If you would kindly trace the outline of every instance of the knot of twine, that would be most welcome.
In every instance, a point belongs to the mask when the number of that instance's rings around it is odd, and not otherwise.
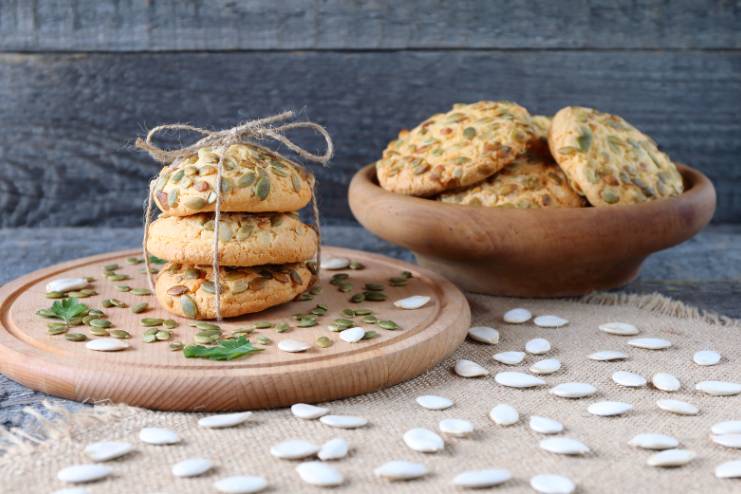
[[[214,281],[215,311],[217,320],[221,322],[221,293],[219,249],[219,228],[221,215],[223,162],[226,152],[231,145],[242,143],[254,144],[256,140],[271,140],[281,143],[302,158],[326,166],[335,151],[331,137],[324,127],[309,121],[283,123],[279,125],[272,124],[294,118],[294,112],[288,111],[272,116],[245,122],[229,129],[213,131],[185,124],[168,124],[155,127],[148,132],[145,139],[137,138],[135,146],[149,153],[152,159],[176,169],[183,158],[189,157],[203,148],[219,148],[215,191],[216,197],[214,208],[214,236],[212,265]],[[312,129],[325,139],[326,149],[322,155],[314,154],[302,148],[286,137],[283,133],[292,129]],[[154,135],[171,130],[195,132],[205,136],[194,143],[183,147],[171,149],[163,149],[152,143]],[[144,235],[142,245],[149,288],[155,290],[147,246],[149,228],[151,221],[153,199],[158,175],[150,181],[146,206]],[[311,175],[313,227],[317,233],[316,268],[319,269],[321,238],[318,205],[316,199],[316,181],[311,173],[307,171]],[[273,153],[285,158],[274,151],[270,151]]]

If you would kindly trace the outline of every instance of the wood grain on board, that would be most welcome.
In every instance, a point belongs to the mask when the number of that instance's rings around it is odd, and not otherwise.
[[[118,272],[132,276],[127,284],[134,287],[147,285],[139,265],[127,265],[126,258],[140,252],[128,251],[98,255],[54,266],[29,274],[0,288],[0,372],[34,390],[79,401],[109,400],[153,409],[186,411],[197,410],[239,410],[284,406],[299,402],[319,402],[361,394],[393,385],[419,375],[453,352],[464,339],[470,323],[470,311],[467,301],[458,288],[435,273],[404,262],[355,250],[327,247],[323,254],[349,257],[365,264],[366,269],[350,272],[350,280],[358,292],[366,282],[384,283],[405,269],[415,274],[406,287],[386,287],[388,301],[356,305],[349,302],[349,294],[340,292],[327,282],[334,272],[321,271],[322,292],[310,301],[292,302],[258,313],[226,320],[220,324],[226,334],[239,327],[248,327],[258,321],[287,322],[293,326],[289,332],[279,333],[274,329],[257,330],[250,338],[263,334],[274,341],[261,352],[240,359],[224,362],[185,358],[182,352],[170,351],[166,342],[144,343],[141,336],[146,329],[139,322],[144,317],[172,318],[179,322],[173,339],[189,344],[196,330],[188,325],[191,321],[171,315],[158,307],[153,296],[142,297],[120,292],[101,276],[104,264],[119,263],[123,268]],[[47,320],[35,314],[38,309],[50,306],[52,301],[45,297],[45,286],[52,278],[94,276],[93,286],[99,294],[80,301],[92,307],[101,308],[101,300],[114,297],[132,305],[146,300],[153,309],[137,314],[126,308],[103,309],[115,327],[132,333],[129,349],[109,353],[89,351],[82,342],[69,342],[62,336],[50,336],[47,331]],[[381,319],[391,319],[402,327],[391,332],[365,323],[366,330],[374,329],[380,334],[376,338],[351,344],[326,329],[345,307],[368,307]],[[328,336],[334,343],[328,348],[313,347],[303,353],[288,353],[277,350],[279,340],[296,339],[312,343],[320,336]],[[329,311],[314,328],[297,328],[292,319],[293,314],[309,311],[318,304],[327,304]],[[431,301],[418,310],[403,310],[393,306],[393,301],[415,294],[431,296]],[[91,336],[84,326],[69,330]]]

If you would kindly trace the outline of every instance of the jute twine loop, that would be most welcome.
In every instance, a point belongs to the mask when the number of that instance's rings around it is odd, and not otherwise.
[[[168,124],[155,127],[148,132],[145,139],[137,138],[135,146],[149,153],[152,158],[174,169],[179,167],[183,159],[193,155],[203,148],[220,148],[217,166],[216,185],[214,189],[216,196],[214,215],[214,234],[212,267],[214,274],[215,306],[216,318],[221,322],[221,288],[219,272],[220,264],[218,249],[222,199],[222,187],[223,163],[226,152],[231,145],[242,143],[254,144],[256,140],[271,140],[281,143],[302,158],[326,166],[335,151],[331,137],[324,127],[309,121],[283,123],[279,125],[272,124],[294,118],[294,112],[287,111],[273,116],[245,122],[229,129],[213,131],[185,124]],[[325,139],[326,149],[322,155],[314,154],[302,148],[286,137],[283,133],[292,129],[312,129]],[[153,137],[159,133],[173,130],[194,132],[205,136],[193,144],[175,149],[163,149],[152,143]],[[151,222],[153,198],[158,175],[150,181],[145,214],[145,225],[142,246],[148,283],[151,290],[155,290],[147,246],[149,227]],[[320,253],[321,239],[319,213],[316,198],[316,180],[309,171],[312,190],[311,202],[312,206],[313,226],[317,234],[316,267],[320,265]],[[271,151],[282,158],[287,159],[278,153]]]

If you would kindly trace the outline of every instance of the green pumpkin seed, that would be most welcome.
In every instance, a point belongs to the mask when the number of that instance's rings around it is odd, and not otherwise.
[[[117,285],[116,288],[119,292],[128,292],[132,289],[127,285]]]
[[[306,317],[308,318],[303,318],[298,321],[297,326],[303,328],[316,326],[318,323],[316,319],[317,318],[310,318]]]
[[[52,310],[48,309],[39,309],[35,314],[41,317],[54,319],[58,319],[58,317]]]
[[[354,322],[352,320],[340,318],[341,319],[336,319],[334,322],[334,326],[335,326],[341,330],[347,329],[354,326]]]
[[[256,174],[252,171],[248,171],[237,180],[237,186],[241,188],[245,188],[251,186],[255,182],[256,178]]]
[[[152,334],[144,334],[142,338],[145,343],[153,343],[157,341],[156,334],[156,333]]]
[[[112,305],[112,306],[120,308],[127,308],[128,304],[118,299],[112,298],[108,299]]]
[[[271,328],[275,325],[273,323],[266,321],[260,321],[255,323],[255,328],[258,329],[266,329]]]
[[[69,320],[68,322],[68,326],[72,327],[73,326],[78,326],[82,324],[82,316],[78,317],[76,317]]]
[[[361,303],[365,301],[365,295],[362,293],[356,293],[356,294],[351,295],[350,302],[355,303]]]
[[[178,324],[175,320],[169,319],[167,319],[163,321],[163,326],[168,329],[173,329],[177,327],[179,325]]]
[[[389,279],[390,286],[395,287],[403,287],[407,285],[408,280],[407,278],[399,277],[393,277]]]
[[[141,319],[140,324],[145,327],[150,327],[159,326],[163,324],[163,319],[159,318],[145,318]]]
[[[231,290],[232,294],[239,294],[247,291],[249,286],[246,282],[240,280],[231,285]]]
[[[319,285],[312,287],[309,291],[312,295],[316,295],[320,294],[322,290],[321,286],[317,286]]]
[[[87,340],[87,336],[85,334],[79,333],[66,333],[65,335],[65,339],[69,341],[77,342],[81,342]]]
[[[283,333],[287,332],[291,330],[290,326],[286,323],[281,323],[277,325],[276,326],[276,331],[279,333]]]
[[[289,274],[291,281],[294,285],[300,285],[303,283],[301,277],[297,271],[296,271],[291,270]],[[311,295],[310,291],[309,294]]]
[[[364,287],[364,290],[369,291],[383,291],[385,287],[381,284],[375,283],[366,283]]]
[[[184,202],[184,205],[189,209],[195,210],[199,210],[206,206],[207,202],[203,198],[198,197],[192,198]]]
[[[63,323],[61,327],[49,327],[48,330],[48,334],[51,335],[58,335],[63,334],[67,332],[69,328],[64,324]]]
[[[373,314],[373,311],[369,309],[365,308],[359,308],[354,310],[353,311],[354,315],[357,316],[365,316]]]
[[[65,293],[56,291],[46,292],[46,298],[52,299],[56,299],[65,298]]]
[[[131,278],[128,275],[124,274],[112,274],[107,276],[107,279],[112,282],[117,282],[127,280]]]
[[[120,269],[120,267],[118,264],[114,263],[112,264],[104,265],[103,268],[106,271],[114,271]]]
[[[256,338],[257,343],[263,345],[268,345],[272,343],[272,340],[269,338],[263,335],[261,335]]]
[[[299,294],[296,298],[297,301],[309,301],[313,299],[313,295],[310,294],[312,293],[306,292]]]
[[[113,325],[110,321],[106,319],[98,318],[99,319],[94,319],[89,321],[90,326],[96,328],[109,328],[113,326]]]
[[[213,282],[209,281],[204,281],[201,286],[201,289],[205,292],[211,294],[215,294],[215,286]]]
[[[131,257],[127,258],[127,263],[132,264],[130,265],[135,265],[143,263],[145,261],[141,258],[135,257]]]
[[[257,182],[255,186],[255,193],[261,201],[266,199],[270,192],[271,183],[270,185],[270,179],[267,175],[263,175]]]
[[[152,293],[150,289],[146,288],[135,288],[131,290],[131,294],[139,296],[145,296],[152,295]]]
[[[98,309],[92,308],[88,310],[88,314],[92,316],[107,317],[107,315],[102,311]]]
[[[352,270],[361,270],[365,269],[365,265],[358,261],[351,261],[349,265],[349,268]]]
[[[144,312],[149,309],[148,303],[144,302],[140,303],[138,303],[133,306],[131,310],[132,310],[132,312],[136,314]]]
[[[586,152],[590,149],[592,141],[592,135],[591,131],[587,128],[582,128],[581,133],[577,138],[577,143],[580,151]]]
[[[193,299],[188,295],[181,295],[179,301],[180,301],[181,309],[186,316],[190,318],[194,318],[198,315],[197,307]]]
[[[47,324],[48,329],[58,329],[63,328],[68,329],[67,324],[62,322],[52,322]]]
[[[399,325],[393,321],[389,320],[383,320],[378,322],[378,326],[382,328],[382,329],[391,330],[396,330],[401,329]]]
[[[477,130],[473,127],[466,127],[463,131],[463,136],[467,139],[473,139],[477,134]]]
[[[183,349],[184,348],[184,344],[182,342],[178,341],[176,342],[170,342],[168,346],[171,351],[179,351]]]
[[[294,190],[297,193],[301,191],[302,185],[300,177],[296,174],[292,174],[291,176],[291,180],[292,186]]]
[[[235,330],[232,333],[233,336],[244,335],[252,334],[255,330],[254,328],[239,328]]]
[[[321,348],[326,348],[330,347],[333,343],[331,339],[326,336],[320,336],[316,341],[316,345]]]
[[[374,324],[378,322],[378,318],[374,315],[367,315],[362,318],[362,322],[369,324]]]
[[[86,298],[90,296],[81,291],[71,291],[67,293],[68,298],[69,297],[78,298]]]
[[[89,332],[95,336],[109,336],[109,332],[107,329],[103,328],[91,327]]]
[[[349,308],[346,308],[341,311],[341,314],[347,317],[349,317],[351,318],[355,316],[355,312],[354,310]]]
[[[600,194],[600,196],[606,203],[610,204],[614,204],[618,202],[620,198],[618,194],[614,190],[610,189],[603,189]]]
[[[346,280],[349,278],[349,274],[345,273],[338,273],[334,275],[333,275],[330,280],[330,284],[338,284],[342,282],[342,280]]]
[[[281,168],[276,166],[271,166],[270,171],[274,174],[279,176],[284,177],[288,176],[288,173]]]
[[[171,337],[171,332],[166,330],[161,330],[156,333],[155,336],[158,341],[166,341],[170,339]]]
[[[375,331],[371,330],[372,331],[366,331],[362,338],[362,340],[367,340],[372,339],[381,335]]]
[[[363,294],[365,298],[365,300],[369,301],[378,302],[387,300],[387,296],[386,294],[382,292],[366,291],[367,292],[363,292]]]
[[[110,336],[117,339],[128,339],[132,336],[131,335],[130,333],[124,330],[118,329],[114,329],[110,331]]]
[[[112,299],[104,299],[101,303],[103,307],[107,308],[111,308],[115,306],[111,300]]]
[[[144,331],[143,335],[155,335],[159,329],[155,327],[151,327]]]

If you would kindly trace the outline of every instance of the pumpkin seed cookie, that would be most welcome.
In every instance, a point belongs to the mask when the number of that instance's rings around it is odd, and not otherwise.
[[[317,246],[317,235],[313,228],[301,222],[295,213],[257,214],[222,213],[219,231],[219,259],[222,264],[230,266],[250,266],[299,262],[310,258],[315,254]],[[156,256],[173,262],[208,265],[212,262],[213,250],[214,226],[213,213],[202,213],[186,217],[163,216],[154,221],[150,226],[147,245],[148,252]]]
[[[437,198],[443,202],[473,206],[496,207],[525,208],[558,207],[584,207],[585,201],[569,185],[565,175],[555,162],[536,153],[526,153],[517,158],[514,163],[483,182],[455,192],[443,194]]]
[[[666,154],[658,150],[655,142],[620,117],[582,107],[565,107],[554,116],[548,139],[551,152],[574,186],[593,206],[605,206],[615,204],[630,204],[679,195],[683,190],[682,178],[675,165]]]
[[[228,147],[223,165],[221,210],[244,212],[283,212],[299,210],[311,200],[313,177],[301,167],[263,147],[249,144],[239,144]],[[185,159],[174,168],[166,167],[162,169],[155,186],[155,202],[162,211],[171,216],[186,216],[201,212],[214,211],[216,199],[215,186],[219,155],[211,148],[202,148],[197,154]]]
[[[397,139],[391,142],[384,151],[382,158],[376,164],[378,178],[381,186],[390,191],[409,195],[428,196],[481,181],[492,175],[510,163],[536,139],[536,131],[527,110],[515,103],[482,101],[474,104],[457,104],[447,113],[434,115],[412,130],[402,130]]]
[[[289,301],[307,289],[312,278],[311,273],[304,263],[234,268],[224,266],[219,270],[222,282],[221,299],[221,312],[223,317],[235,317],[244,314],[258,312]],[[212,319],[216,318],[213,274],[213,270],[209,267],[168,263],[160,272],[156,281],[156,295],[159,302],[166,310],[175,314],[193,319]]]

